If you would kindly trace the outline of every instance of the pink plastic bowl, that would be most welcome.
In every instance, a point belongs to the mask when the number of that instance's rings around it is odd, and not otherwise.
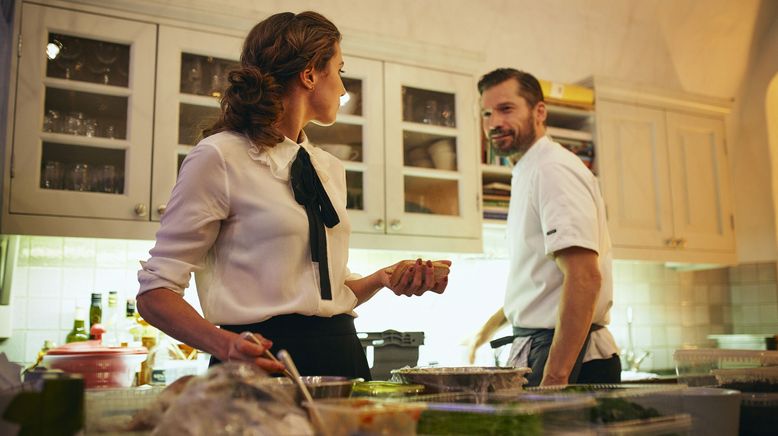
[[[135,372],[139,369],[140,363],[146,359],[147,352],[145,348],[104,347],[96,340],[76,343],[67,344],[51,350],[44,356],[43,363],[47,368],[58,369],[70,373],[77,373],[83,376],[86,388],[105,388],[128,387],[132,386]]]

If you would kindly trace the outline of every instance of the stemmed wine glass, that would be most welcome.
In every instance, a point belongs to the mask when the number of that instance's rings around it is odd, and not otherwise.
[[[65,79],[73,79],[76,73],[80,72],[83,66],[82,62],[78,59],[81,55],[82,49],[81,39],[77,38],[63,38],[59,41],[62,46],[56,60],[57,65],[64,70]]]
[[[111,71],[111,65],[118,59],[119,53],[119,47],[117,44],[102,42],[98,42],[94,52],[96,60],[101,64],[92,70],[94,73],[103,75],[103,84],[108,85],[111,79],[110,75]]]

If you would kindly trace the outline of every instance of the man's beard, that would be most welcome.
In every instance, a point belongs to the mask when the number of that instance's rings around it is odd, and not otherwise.
[[[519,133],[515,135],[509,147],[502,148],[497,146],[492,139],[492,135],[507,133],[498,129],[491,131],[489,137],[489,143],[495,155],[500,156],[512,156],[516,154],[522,154],[528,150],[535,142],[537,134],[537,130],[534,121],[534,116],[531,114],[526,124],[522,125]]]

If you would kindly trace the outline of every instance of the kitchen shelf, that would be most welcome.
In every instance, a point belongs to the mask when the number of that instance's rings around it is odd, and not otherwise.
[[[511,177],[513,168],[508,166],[494,165],[485,164],[481,163],[481,170],[483,175],[487,175],[500,176]]]
[[[547,132],[551,137],[555,139],[557,138],[568,139],[591,142],[593,140],[593,136],[591,132],[570,129],[557,127],[547,126]]]

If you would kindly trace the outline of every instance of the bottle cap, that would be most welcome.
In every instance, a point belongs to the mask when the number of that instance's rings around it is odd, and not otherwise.
[[[91,295],[91,299],[93,303],[97,302],[101,302],[102,298],[102,294],[100,293],[92,293]]]

